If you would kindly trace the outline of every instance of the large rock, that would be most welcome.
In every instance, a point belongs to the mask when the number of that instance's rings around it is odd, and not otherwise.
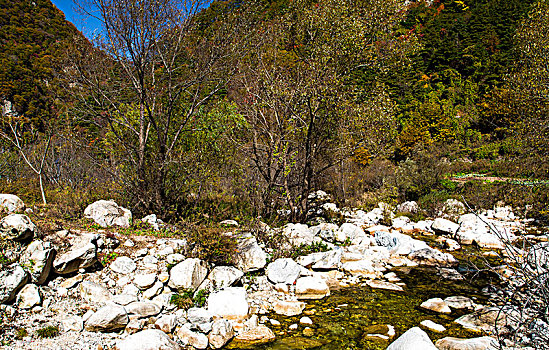
[[[208,273],[206,262],[196,258],[189,258],[174,266],[170,271],[169,287],[179,291],[188,290],[196,290],[199,285],[204,281]]]
[[[307,225],[303,224],[299,224],[289,223],[283,229],[283,234],[288,237],[291,243],[295,246],[305,245],[309,245],[313,243],[314,237],[314,233]]]
[[[375,231],[374,235],[375,241],[377,245],[385,247],[389,250],[391,254],[398,255],[407,255],[415,251],[422,249],[428,248],[428,246],[425,242],[414,239],[404,234],[396,232]]]
[[[38,284],[42,284],[46,282],[51,270],[56,251],[52,244],[49,242],[44,242],[39,240],[35,240],[28,245],[21,257],[20,263],[27,269],[31,275],[32,282]]]
[[[473,310],[475,305],[471,299],[467,297],[461,296],[452,296],[445,298],[444,301],[451,309],[461,310],[462,309],[469,310]]]
[[[330,251],[324,252],[313,253],[305,256],[301,256],[296,260],[299,264],[305,267],[311,267],[315,270],[328,270],[337,269],[341,267],[341,260],[343,253],[343,249],[335,249]]]
[[[106,286],[102,285],[102,284],[91,281],[84,281],[79,284],[78,288],[81,296],[85,301],[92,303],[106,303],[112,299],[113,295],[109,291]]]
[[[347,262],[342,265],[343,270],[348,273],[354,276],[361,276],[367,278],[376,278],[380,274],[374,266],[372,261],[364,259],[365,260],[351,261]]]
[[[461,202],[455,199],[448,199],[444,204],[441,210],[437,215],[452,220],[456,220],[459,216],[465,214],[467,210],[466,206]]]
[[[17,196],[12,194],[0,194],[0,212],[3,211],[7,213],[22,212],[25,206],[25,205],[21,199]]]
[[[210,294],[208,298],[208,311],[222,317],[242,317],[247,315],[249,308],[245,288],[239,287],[231,287],[218,292]]]
[[[212,321],[214,315],[209,311],[203,308],[190,308],[187,312],[187,318],[190,323],[195,324],[201,324],[213,322]]]
[[[126,312],[131,316],[136,316],[140,318],[146,318],[158,315],[163,309],[157,304],[153,302],[143,302],[137,301],[139,302],[133,302],[125,306]]]
[[[298,299],[321,299],[325,297],[330,295],[330,291],[328,286],[324,280],[320,278],[316,277],[302,277],[297,280],[296,284],[296,288],[295,292]]]
[[[210,345],[213,349],[217,349],[221,348],[230,340],[234,337],[234,332],[232,324],[227,320],[223,319],[219,319],[214,321],[212,325],[212,329],[208,336],[209,341]]]
[[[166,226],[166,224],[154,214],[150,214],[142,218],[141,221],[150,225],[154,230],[158,231],[162,228]]]
[[[364,244],[365,243],[369,243],[370,241],[364,231],[360,227],[355,225],[351,223],[344,223],[338,230],[335,235],[336,241],[341,242],[349,242],[354,245]]]
[[[99,309],[93,314],[88,318],[85,324],[85,329],[88,331],[111,332],[119,330],[125,328],[129,322],[129,318],[127,313],[124,307],[114,304],[109,304]]]
[[[207,279],[211,284],[214,290],[217,290],[232,286],[234,284],[240,280],[244,274],[241,270],[231,266],[217,266],[212,269],[207,278]]]
[[[99,200],[89,205],[84,212],[84,217],[92,219],[96,223],[103,227],[119,226],[124,227],[128,227],[131,225],[132,215],[129,210],[119,206],[113,201]]]
[[[125,256],[120,256],[122,257],[118,257],[110,264],[109,268],[115,272],[122,274],[129,274],[133,272],[136,268],[137,266],[134,260],[130,258]]]
[[[416,201],[408,201],[397,205],[397,206],[395,210],[400,213],[416,213],[419,211],[419,207]]]
[[[333,242],[335,239],[335,234],[336,232],[339,228],[339,226],[333,223],[321,223],[321,224],[311,227],[310,228],[310,229],[313,233],[315,237],[319,237],[325,241],[329,242]]]
[[[300,265],[296,263],[293,259],[289,258],[280,258],[269,264],[266,270],[266,276],[271,282],[275,284],[280,283],[289,284],[293,284],[299,276],[301,269]]]
[[[4,238],[16,241],[25,241],[30,240],[34,237],[34,233],[36,229],[36,225],[25,215],[21,214],[10,214],[2,219],[0,222],[0,230]]]
[[[435,344],[439,350],[495,350],[500,349],[498,342],[494,339],[487,336],[477,338],[465,339],[450,337],[446,337],[437,341]]]
[[[129,336],[124,339],[117,342],[113,350],[181,350],[181,347],[175,342],[165,333],[159,330],[152,329],[148,329],[136,333]]]
[[[97,249],[97,241],[100,236],[95,234],[84,234],[75,238],[72,247],[64,253],[57,255],[53,263],[53,267],[56,273],[63,275],[75,272],[82,268],[86,268],[91,266],[96,263]]]
[[[188,327],[183,326],[178,330],[177,335],[181,342],[186,345],[190,345],[197,349],[206,349],[208,346],[208,338],[206,335],[191,331]]]
[[[423,302],[420,306],[421,307],[425,309],[426,309],[440,313],[451,313],[451,309],[450,308],[446,302],[440,298],[432,298]]]
[[[16,304],[21,309],[30,309],[35,306],[40,305],[42,301],[42,296],[39,287],[34,284],[26,284],[21,290],[18,294]]]
[[[460,225],[453,222],[449,220],[442,218],[436,218],[433,222],[431,226],[431,228],[435,233],[440,234],[446,234],[453,235],[459,230],[460,226]]]
[[[497,330],[500,334],[504,334],[515,327],[513,320],[519,319],[517,316],[517,312],[510,309],[503,309],[499,307],[487,307],[466,315],[462,316],[454,321],[455,322],[468,329],[479,332],[485,332],[489,334],[494,334]],[[507,317],[509,313],[512,317]]]
[[[253,271],[264,268],[267,260],[267,256],[263,249],[259,246],[256,239],[252,234],[248,232],[241,235],[237,237],[238,245],[237,247],[236,264],[237,267],[244,272],[248,272]]]
[[[454,257],[454,256],[448,253],[443,253],[436,249],[428,247],[426,248],[414,251],[408,255],[408,258],[413,261],[418,263],[419,265],[428,266],[450,266],[457,265],[458,261]]]
[[[276,337],[272,331],[267,326],[261,325],[241,333],[235,338],[236,340],[247,343],[259,344],[268,343],[276,339]]]
[[[306,306],[305,302],[297,301],[288,301],[276,300],[272,303],[273,311],[277,314],[288,316],[295,316],[301,314]]]
[[[0,304],[8,303],[14,300],[18,292],[29,282],[30,278],[29,274],[19,265],[15,264],[7,268],[0,272]]]
[[[413,327],[400,336],[400,337],[388,346],[386,350],[437,350],[437,349],[427,334],[422,330],[418,327]]]

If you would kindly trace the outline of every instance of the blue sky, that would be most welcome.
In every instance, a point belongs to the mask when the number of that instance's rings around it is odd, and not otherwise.
[[[76,12],[74,10],[75,4],[74,6],[73,0],[52,0],[55,6],[62,11],[65,15],[66,19],[74,24],[77,28],[83,32],[83,34],[89,37],[91,33],[99,27],[99,23],[88,18],[83,18]]]

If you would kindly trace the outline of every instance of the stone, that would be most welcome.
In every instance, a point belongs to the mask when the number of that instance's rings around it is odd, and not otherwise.
[[[447,329],[445,327],[430,320],[425,320],[421,322],[420,321],[420,325],[432,331],[439,332],[443,332]]]
[[[367,278],[376,278],[380,273],[375,269],[371,260],[359,260],[357,261],[353,261],[347,262],[342,265],[342,269],[346,272],[354,276],[361,276]]]
[[[143,292],[142,295],[143,298],[149,300],[160,294],[164,287],[163,283],[159,281],[156,281],[153,286]]]
[[[413,327],[407,331],[398,338],[388,346],[386,350],[437,350],[437,349],[427,334],[422,330],[418,327]]]
[[[6,268],[0,272],[0,304],[8,303],[14,300],[18,292],[30,281],[30,277],[28,273],[18,264],[14,264]]]
[[[161,219],[157,218],[156,214],[151,214],[142,218],[141,221],[150,225],[155,231],[159,231],[161,228],[165,227],[165,224]]]
[[[82,317],[75,315],[67,315],[63,317],[61,321],[62,327],[65,332],[72,331],[80,332],[83,330],[84,326],[84,322]]]
[[[272,331],[267,327],[263,325],[259,326],[241,333],[235,337],[235,339],[243,342],[256,344],[261,344],[268,343],[276,339],[276,337]]]
[[[189,258],[174,266],[170,271],[169,287],[178,291],[189,290],[189,289],[193,291],[204,281],[208,273],[206,262],[196,258]]]
[[[461,215],[466,214],[467,210],[466,206],[461,202],[455,199],[447,199],[438,215],[444,218],[448,218],[452,220],[454,220]]]
[[[42,296],[40,290],[37,285],[33,284],[26,284],[20,291],[17,296],[16,305],[21,309],[30,309],[36,306],[41,304],[42,300]]]
[[[372,288],[378,289],[382,289],[396,291],[404,291],[404,289],[399,285],[393,283],[382,281],[372,280],[368,280],[370,281],[366,281],[366,284]]]
[[[128,324],[127,324],[125,328],[125,332],[129,334],[133,334],[143,330],[144,326],[145,326],[146,320],[137,318],[130,318],[130,320]]]
[[[1,219],[0,222],[0,231],[3,237],[7,239],[21,242],[30,240],[34,237],[34,233],[36,229],[36,225],[32,222],[28,216],[21,214],[11,214]]]
[[[397,213],[416,213],[419,211],[419,207],[416,201],[407,201],[398,205],[397,205],[396,209],[395,209]]]
[[[486,307],[469,314],[462,316],[454,321],[464,327],[464,328],[479,332],[484,332],[491,334],[495,332],[495,327],[497,327],[499,333],[503,335],[508,331],[513,328],[514,324],[513,320],[519,319],[517,316],[517,312],[509,309],[502,309],[499,307]],[[509,313],[511,317],[506,316]]]
[[[44,242],[40,240],[35,240],[28,245],[21,257],[20,262],[30,274],[32,282],[40,285],[45,283],[50,273],[55,255],[56,251],[52,244],[49,242]]]
[[[117,304],[124,306],[130,304],[130,303],[138,301],[138,299],[136,295],[126,294],[116,294],[118,295],[114,295],[111,299],[111,301]]]
[[[181,347],[175,342],[165,333],[159,330],[153,329],[148,329],[136,333],[129,336],[124,339],[117,342],[113,350],[181,350]]]
[[[397,232],[376,231],[374,234],[374,238],[377,245],[387,248],[391,254],[396,255],[407,255],[414,251],[424,249],[429,247],[425,242],[414,239],[404,234]]]
[[[324,280],[320,278],[314,277],[301,277],[296,282],[296,290],[295,292],[298,299],[321,299],[325,297],[330,295],[330,291],[328,286]]]
[[[299,324],[303,324],[312,325],[313,324],[313,320],[312,322],[311,318],[304,316],[305,317],[301,317],[299,321],[301,323]]]
[[[293,259],[287,258],[280,258],[271,263],[267,266],[266,273],[267,278],[274,284],[279,283],[289,284],[293,284],[299,276],[301,270],[300,265],[296,263]]]
[[[152,273],[148,274],[138,274],[134,276],[133,281],[134,285],[135,285],[141,290],[145,290],[153,286],[157,279],[157,277],[156,273]]]
[[[96,243],[99,238],[99,235],[93,234],[84,234],[79,236],[78,236],[73,240],[74,242],[70,249],[64,253],[56,256],[53,263],[53,267],[56,273],[62,275],[69,274],[94,265],[96,261],[97,249]]]
[[[493,212],[493,214],[494,218],[503,221],[513,221],[517,218],[513,212],[512,207],[508,206],[495,206]]]
[[[453,222],[449,220],[441,218],[436,218],[431,226],[431,228],[435,233],[440,234],[444,234],[453,235],[457,233],[460,227],[460,225]]]
[[[428,247],[423,249],[413,251],[413,252],[408,255],[409,259],[423,266],[450,266],[457,265],[458,263],[454,256],[449,253],[443,253],[436,249]]]
[[[464,309],[469,310],[473,310],[474,308],[474,304],[472,300],[470,298],[462,296],[451,296],[446,298],[445,297],[444,302],[452,309],[459,310]]]
[[[435,343],[436,347],[440,350],[495,350],[500,349],[498,342],[494,339],[485,335],[484,337],[473,338],[469,339],[464,339],[452,337],[447,337],[440,339]]]
[[[166,256],[166,261],[168,264],[172,264],[174,265],[185,260],[185,256],[181,254],[177,253],[173,253],[175,254],[170,254]]]
[[[117,257],[109,266],[110,269],[115,272],[122,274],[129,274],[133,272],[137,267],[137,266],[134,260],[129,257],[125,256],[120,256],[122,257]]]
[[[301,256],[297,259],[297,263],[305,267],[311,267],[315,270],[328,270],[337,269],[341,267],[341,261],[343,253],[343,249],[335,249],[330,251],[324,252],[313,253],[305,256]]]
[[[421,307],[425,309],[440,313],[451,313],[451,310],[449,306],[440,298],[432,298],[423,302],[420,306]]]
[[[24,202],[17,196],[12,194],[0,194],[0,211],[3,211],[7,213],[12,213],[19,212],[23,211],[23,210],[25,206]]]
[[[178,338],[186,345],[190,345],[197,349],[206,349],[209,343],[208,338],[206,335],[200,333],[194,332],[184,326],[179,329],[177,333]]]
[[[96,223],[103,227],[119,226],[122,227],[130,227],[132,218],[131,212],[127,209],[119,206],[113,201],[99,200],[87,206],[84,212],[84,217],[91,219]]]
[[[224,220],[219,223],[221,226],[228,227],[239,227],[239,225],[237,221],[233,220]]]
[[[108,304],[99,309],[86,320],[85,325],[85,329],[88,331],[111,332],[124,329],[129,322],[129,317],[124,307],[114,304]]]
[[[275,300],[272,304],[273,309],[275,313],[287,316],[294,316],[298,315],[302,313],[306,305],[304,302],[298,301],[289,301]]]
[[[84,281],[80,283],[79,288],[80,296],[86,301],[92,303],[105,303],[111,300],[113,296],[105,286],[101,284],[95,282],[89,281]]]
[[[221,317],[242,317],[247,315],[249,308],[245,288],[241,287],[230,287],[218,292],[212,293],[208,296],[208,311]]]
[[[214,314],[203,308],[198,308],[194,307],[187,310],[187,318],[190,323],[195,324],[200,324],[212,322]]]
[[[288,223],[282,230],[283,234],[290,240],[291,244],[295,246],[306,245],[311,245],[314,240],[314,234],[312,230],[310,230],[308,226],[304,224],[300,224]]]
[[[212,325],[212,329],[208,336],[209,341],[210,345],[213,349],[217,349],[221,348],[231,340],[234,336],[234,332],[232,324],[228,320],[224,319],[219,319],[214,321]]]
[[[212,269],[207,278],[212,284],[213,288],[217,290],[232,286],[234,284],[240,280],[244,274],[241,270],[231,266],[217,266]]]
[[[126,312],[131,316],[136,316],[140,318],[145,318],[158,315],[163,309],[157,304],[153,302],[144,302],[136,301],[138,302],[133,302],[125,306]]]
[[[171,333],[174,329],[177,324],[177,316],[175,315],[163,315],[155,321],[155,328],[159,329],[164,332],[167,333]]]
[[[253,271],[264,268],[267,260],[267,256],[263,249],[259,246],[256,239],[252,234],[248,232],[236,237],[238,242],[237,247],[237,253],[235,258],[237,267],[244,272],[248,272]]]
[[[456,270],[452,268],[444,268],[440,267],[442,268],[438,268],[438,273],[442,278],[456,281],[463,280],[464,280],[464,278],[462,274],[461,274]]]
[[[343,243],[343,242],[350,241],[351,244],[355,245],[359,245],[365,243],[369,243],[369,239],[365,233],[360,227],[355,225],[351,223],[345,223],[341,225],[341,226],[335,234],[336,241]]]
[[[310,229],[313,233],[315,237],[319,237],[323,240],[329,242],[334,242],[335,238],[335,233],[339,228],[339,226],[333,223],[321,223],[321,224],[314,226],[310,227]]]

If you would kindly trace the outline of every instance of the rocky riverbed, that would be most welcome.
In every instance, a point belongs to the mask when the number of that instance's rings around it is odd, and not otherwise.
[[[26,206],[14,195],[0,195],[0,200],[6,213],[0,222],[4,247],[0,286],[1,342],[5,349],[179,349],[183,348],[332,349],[463,349],[487,349],[495,346],[495,326],[504,321],[494,298],[496,291],[485,287],[498,281],[493,274],[483,274],[473,279],[470,273],[473,254],[483,260],[502,265],[508,257],[504,248],[525,235],[528,221],[517,217],[510,207],[500,206],[476,215],[467,213],[462,203],[450,199],[435,220],[411,221],[407,215],[395,216],[394,212],[414,214],[418,205],[410,201],[394,208],[382,203],[371,211],[341,209],[328,201],[326,193],[318,192],[313,195],[316,218],[310,225],[289,224],[281,228],[260,227],[262,234],[286,237],[284,249],[302,246],[322,247],[323,251],[297,257],[274,259],[274,249],[259,242],[254,233],[239,228],[236,221],[224,221],[225,233],[237,241],[234,266],[216,266],[190,256],[192,248],[184,238],[158,238],[154,236],[123,235],[112,229],[60,230],[39,240],[34,238],[36,227],[23,212]],[[83,214],[105,228],[130,226],[131,212],[110,201],[99,201],[89,206]],[[166,225],[153,215],[142,219],[156,229]],[[542,231],[530,237],[546,242],[547,233]],[[338,217],[337,222],[326,222],[322,217]],[[483,249],[472,249],[472,244]]]

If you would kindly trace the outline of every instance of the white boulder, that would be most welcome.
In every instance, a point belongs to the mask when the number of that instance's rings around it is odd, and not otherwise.
[[[84,214],[85,217],[91,219],[96,223],[103,227],[119,226],[122,227],[130,227],[132,218],[131,212],[127,209],[119,206],[113,201],[100,200],[91,204],[85,209]]]

